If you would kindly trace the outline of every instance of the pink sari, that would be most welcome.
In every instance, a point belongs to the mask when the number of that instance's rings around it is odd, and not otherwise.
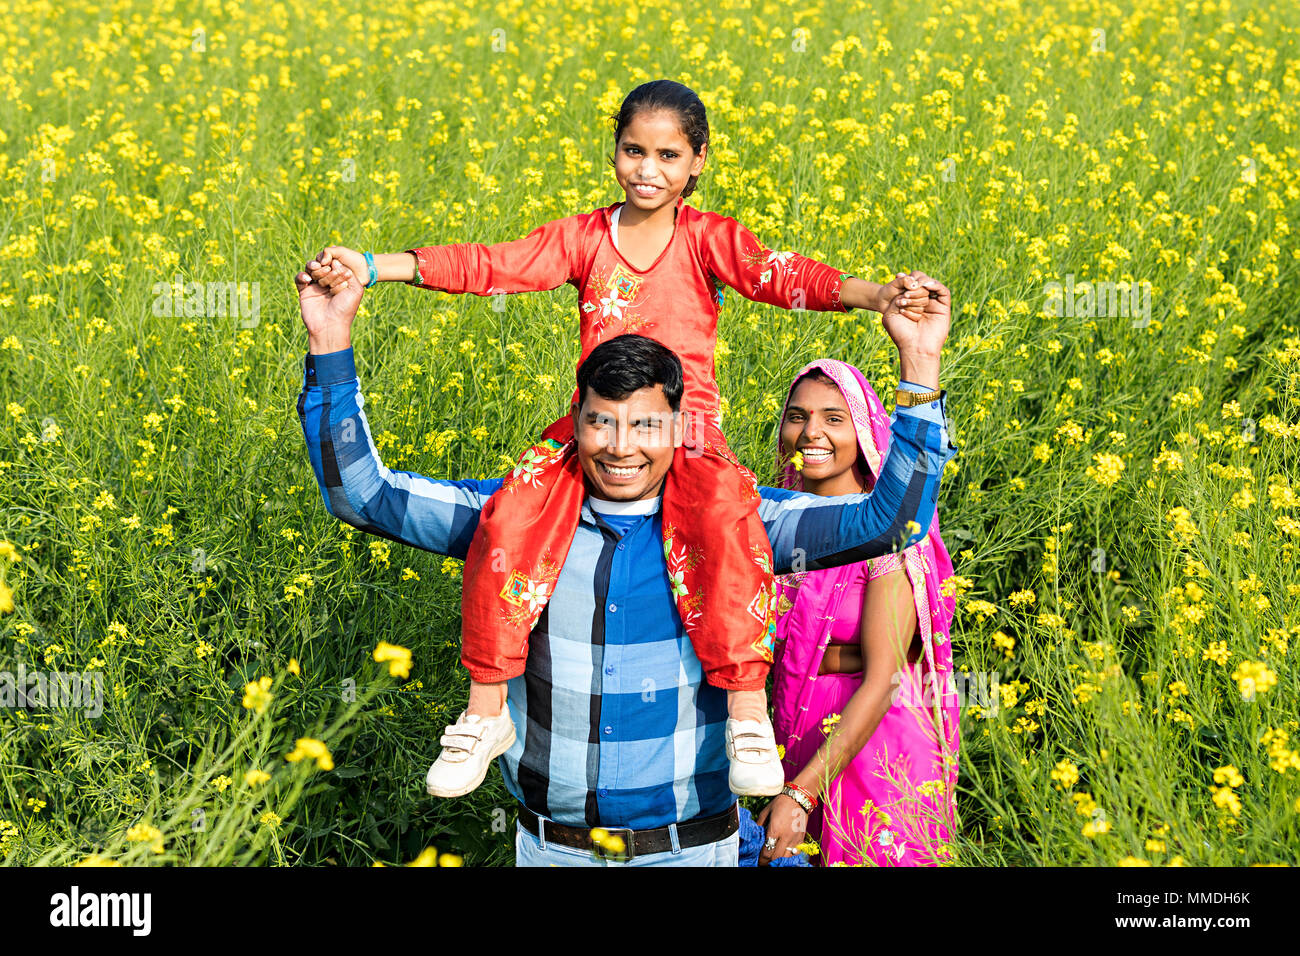
[[[862,604],[841,600],[856,575],[872,577],[902,567],[911,586],[922,644],[920,659],[898,671],[892,702],[870,740],[827,788],[824,801],[809,818],[809,831],[820,843],[823,864],[936,865],[949,857],[947,843],[954,829],[959,717],[949,636],[955,601],[941,593],[940,584],[954,572],[940,535],[936,512],[926,539],[900,553],[837,568],[779,576],[773,701],[777,742],[784,745],[786,778],[791,780],[814,756],[825,739],[823,719],[839,714],[862,682],[862,674],[817,674],[836,620],[860,622]],[[819,360],[799,371],[794,380],[817,368],[835,380],[849,407],[872,487],[890,438],[889,417],[865,377],[853,366],[834,360]],[[778,433],[778,462],[783,487],[802,490],[801,476],[781,451]]]

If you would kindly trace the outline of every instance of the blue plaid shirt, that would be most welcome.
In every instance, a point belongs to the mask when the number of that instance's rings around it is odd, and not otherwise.
[[[518,734],[515,744],[500,760],[508,790],[534,813],[566,825],[651,828],[725,811],[736,799],[729,789],[724,739],[726,692],[707,684],[670,592],[662,546],[660,512],[604,517],[587,502],[552,597],[531,635],[525,675],[509,681],[508,706]],[[482,508],[502,480],[440,480],[385,468],[373,443],[351,349],[306,357],[304,382],[297,406],[313,468],[328,512],[365,532],[463,560]],[[940,474],[956,450],[948,439],[942,400],[894,412],[889,450],[872,494],[834,497],[762,487],[759,511],[772,544],[776,574],[789,572],[795,563],[808,571],[863,560],[921,540],[934,513]],[[920,528],[908,537],[908,521]]]

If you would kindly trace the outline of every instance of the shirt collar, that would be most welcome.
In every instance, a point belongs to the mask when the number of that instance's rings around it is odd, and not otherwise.
[[[662,500],[662,496],[628,501],[609,501],[588,496],[586,500],[592,510],[600,514],[621,516],[632,515],[648,515],[660,510]]]
[[[656,513],[661,510],[662,496],[634,501],[618,502],[596,499],[588,495],[583,502],[581,514],[581,521],[592,525],[596,524],[596,512],[605,515],[644,515]]]

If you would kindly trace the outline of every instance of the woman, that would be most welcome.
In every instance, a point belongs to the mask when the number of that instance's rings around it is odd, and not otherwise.
[[[843,567],[779,576],[774,695],[776,740],[783,745],[787,788],[761,811],[757,819],[768,832],[760,862],[791,853],[807,832],[819,841],[822,864],[933,865],[948,859],[947,842],[953,830],[959,714],[953,682],[949,632],[955,601],[941,593],[940,583],[952,574],[952,564],[938,532],[937,515],[926,539],[904,551]],[[890,436],[890,422],[876,394],[856,367],[834,360],[819,360],[799,371],[788,393],[777,438],[782,486],[828,496],[871,491]]]

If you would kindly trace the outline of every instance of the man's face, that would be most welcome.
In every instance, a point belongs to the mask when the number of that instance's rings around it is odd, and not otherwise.
[[[663,481],[672,462],[675,449],[682,441],[680,417],[674,414],[659,384],[641,388],[621,400],[605,399],[588,386],[582,406],[573,408],[578,455],[590,495],[604,500],[627,501],[654,497],[660,494]]]

